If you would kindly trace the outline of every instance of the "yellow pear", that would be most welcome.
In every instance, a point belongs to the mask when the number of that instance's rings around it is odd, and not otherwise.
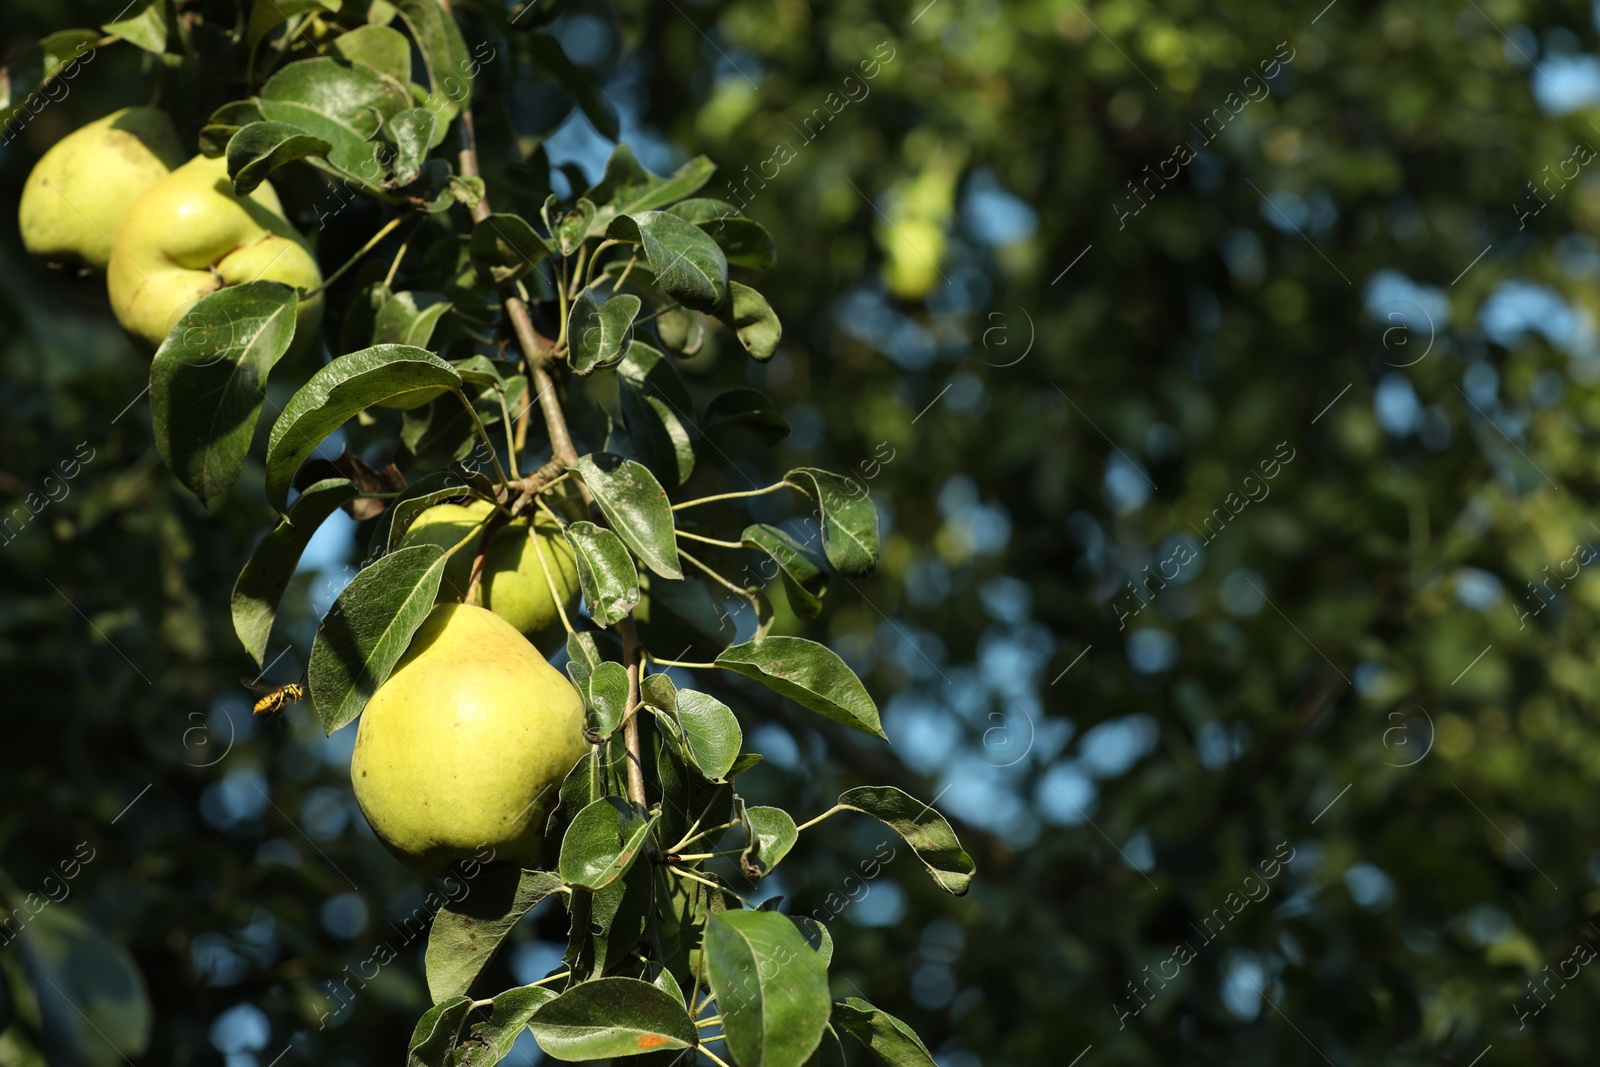
[[[168,115],[156,108],[143,106],[122,109],[84,126],[59,141],[46,152],[26,179],[19,203],[19,228],[24,245],[30,253],[55,261],[80,262],[103,271],[110,259],[113,240],[131,203],[181,163],[184,155]]]
[[[544,638],[560,629],[559,615],[538,556],[539,550],[565,606],[569,611],[575,603],[580,588],[573,551],[557,524],[542,513],[533,521],[519,517],[496,532],[486,552],[479,602],[529,637]],[[464,504],[441,504],[423,511],[403,536],[401,545],[435,544],[448,549],[466,537],[489,516],[494,505],[480,500]],[[467,592],[477,541],[470,541],[448,562],[438,597],[441,602],[461,600]]]
[[[573,685],[507,623],[489,611],[471,605],[441,604],[432,610],[393,673],[373,695],[360,718],[350,771],[356,799],[376,835],[403,863],[425,873],[442,873],[451,863],[466,859],[509,861],[526,867],[536,866],[544,826],[566,775],[586,750],[583,701]]]
[[[204,296],[224,287],[256,280],[278,281],[308,291],[322,284],[315,256],[284,216],[276,193],[266,181],[242,199],[234,192],[224,159],[197,156],[156,183],[131,205],[117,232],[108,274],[108,290],[115,315],[126,330],[156,348],[181,316]],[[294,349],[302,350],[313,342],[321,315],[321,295],[299,303]]]

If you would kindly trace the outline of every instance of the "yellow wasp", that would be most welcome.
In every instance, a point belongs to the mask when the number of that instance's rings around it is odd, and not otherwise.
[[[253,691],[261,695],[253,707],[253,715],[269,717],[278,713],[287,705],[298,702],[304,698],[306,689],[304,677],[298,681],[276,686],[259,683],[242,677],[240,682]]]

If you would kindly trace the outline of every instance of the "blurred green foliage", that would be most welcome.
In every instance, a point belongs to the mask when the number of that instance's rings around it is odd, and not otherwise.
[[[953,903],[904,859],[865,879],[881,837],[863,819],[801,843],[773,890],[836,929],[835,995],[864,991],[923,1034],[944,1064],[1566,1064],[1595,1045],[1597,974],[1565,961],[1600,934],[1594,627],[1600,596],[1577,548],[1600,539],[1588,507],[1600,473],[1588,451],[1600,410],[1594,325],[1600,178],[1571,162],[1600,140],[1582,78],[1597,32],[1586,5],[1333,3],[974,0],[657,4],[574,5],[553,27],[575,59],[602,77],[625,138],[655,170],[702,151],[724,168],[709,189],[771,228],[780,252],[772,294],[787,331],[777,359],[754,368],[721,336],[685,367],[697,396],[746,381],[771,391],[796,427],[772,467],[818,463],[862,477],[886,517],[884,564],[870,580],[838,583],[817,622],[779,624],[827,640],[864,673],[904,762],[737,689],[747,737],[770,760],[748,779],[753,796],[819,812],[851,784],[895,781],[950,813],[980,868],[972,895]],[[417,941],[322,1031],[331,989],[420,903],[424,891],[379,850],[349,800],[341,752],[301,709],[253,726],[225,606],[233,574],[267,519],[252,485],[205,513],[160,467],[140,397],[147,365],[112,327],[96,283],[53,277],[24,259],[6,222],[0,488],[9,512],[86,443],[94,457],[0,552],[0,642],[10,735],[0,772],[0,867],[28,892],[87,840],[97,851],[61,904],[128,947],[156,1017],[144,1063],[220,1063],[218,1044],[267,1064],[285,1047],[313,1064],[396,1062],[425,996]],[[554,86],[525,84],[489,66],[479,107],[485,174],[502,210],[528,210],[546,191],[504,160],[510,102],[523,148],[591,168],[607,147]],[[0,186],[10,204],[39,152],[79,123],[152,92],[148,60],[111,49],[4,149]],[[5,27],[8,52],[50,30],[94,21],[89,5],[22,2]],[[274,672],[292,676],[340,570],[301,578],[295,649]],[[469,38],[495,33],[526,74],[537,62],[506,13],[461,3]],[[324,265],[341,262],[372,227],[353,209],[321,235]],[[552,930],[518,930],[529,960]],[[285,198],[311,220],[310,184]],[[28,1062],[0,1037],[0,1062]]]

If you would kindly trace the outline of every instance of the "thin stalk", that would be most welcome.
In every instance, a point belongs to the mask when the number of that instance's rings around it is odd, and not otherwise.
[[[697,1053],[705,1056],[710,1059],[719,1067],[730,1067],[730,1065],[708,1049],[702,1043],[696,1047]]]
[[[503,430],[508,448],[508,459],[510,466],[510,475],[513,480],[520,480],[520,475],[518,463],[518,451],[515,441],[512,422],[504,391],[497,389],[497,395],[502,412]]]
[[[634,713],[639,705],[639,691],[642,668],[640,644],[630,619],[623,619],[618,625],[623,641],[623,663],[628,673],[628,692],[624,713],[624,741],[627,753],[629,795],[634,804],[642,811],[648,811],[643,774],[638,720]]]
[[[720,1024],[723,1020],[724,1016],[719,1014],[696,1022],[696,1026],[700,1028],[708,1027]]]
[[[576,633],[563,606],[563,599],[558,592],[544,554],[540,536],[538,535],[536,525],[530,524],[530,536],[537,559],[565,630],[570,635]]]
[[[421,224],[421,219],[418,224],[405,238],[396,254],[386,275],[383,283],[386,287],[392,284],[402,260],[409,248],[410,241],[415,235]]]
[[[686,832],[685,837],[668,851],[676,854],[679,850],[707,837],[715,833],[740,825],[739,821],[735,820],[709,828],[698,833],[695,832],[699,825],[699,819]]]
[[[680,529],[676,531],[676,536],[715,546],[733,549],[740,549],[747,547],[741,542],[735,542],[711,538]]]
[[[364,245],[341,266],[323,280],[322,284],[307,293],[303,299],[308,300],[322,293],[334,282],[352,267],[405,220],[405,216],[397,216],[385,225]]]
[[[524,988],[532,988],[541,986],[547,983],[556,981],[570,976],[571,970],[552,975],[532,983],[530,983]]]
[[[719,494],[698,498],[673,505],[671,509],[675,511],[719,501],[755,497],[768,494],[785,487],[794,488],[803,492],[802,488],[786,481],[781,481],[760,489]]]
[[[822,814],[796,827],[796,833],[800,832],[823,821],[835,814],[849,809],[841,805],[836,805]]]
[[[754,905],[740,894],[726,886],[700,877],[685,869],[673,866],[665,868],[679,877],[697,882],[715,890],[728,893],[736,897],[748,908],[754,910]]]
[[[687,560],[726,588],[755,606],[757,602],[753,594],[749,591],[731,582],[706,564],[684,550],[680,546],[678,553],[682,558]]]
[[[679,861],[700,861],[713,858],[740,854],[744,849],[735,849],[713,852],[690,854],[674,854]]]
[[[631,271],[637,263],[639,259],[639,254],[635,252],[614,284],[612,288],[613,293],[620,292],[622,287]]]
[[[661,659],[647,653],[646,657],[649,662],[656,665],[670,667],[677,667],[687,669],[712,669],[718,665],[713,662],[695,662]]]
[[[610,248],[624,243],[614,239],[604,239],[594,250],[588,265],[587,275],[584,280],[583,289],[591,288],[595,283],[595,276],[600,264],[601,254]],[[572,299],[576,299],[579,289],[572,294]]]
[[[663,314],[679,309],[683,306],[675,301],[657,309],[649,314],[635,319],[634,326],[646,324],[654,320]]]
[[[508,479],[486,430],[477,412],[471,403],[460,390],[452,389],[453,393],[461,402],[469,414],[479,435],[489,454],[499,481],[503,484],[509,484]]]

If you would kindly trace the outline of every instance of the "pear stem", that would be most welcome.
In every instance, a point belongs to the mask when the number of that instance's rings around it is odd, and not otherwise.
[[[546,560],[541,542],[542,538],[538,533],[536,524],[530,522],[529,535],[539,564],[542,571],[553,602],[556,607],[565,631],[570,635],[576,633],[563,606],[563,600],[556,587],[551,570]]]

